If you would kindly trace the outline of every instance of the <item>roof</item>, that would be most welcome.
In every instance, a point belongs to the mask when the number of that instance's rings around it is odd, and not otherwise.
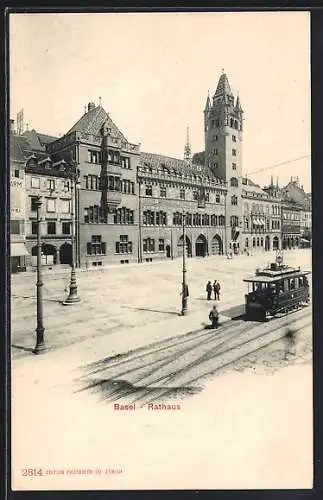
[[[310,274],[310,271],[302,271],[300,270],[293,273],[282,275],[282,274],[275,276],[256,275],[254,276],[248,277],[242,280],[246,282],[273,283],[288,278],[288,279],[306,275]]]
[[[66,134],[67,135],[73,132],[80,132],[87,133],[95,135],[99,135],[103,124],[107,122],[107,126],[111,129],[111,135],[118,138],[124,142],[128,142],[125,137],[111,119],[107,112],[101,106],[97,106],[87,111],[73,126]]]
[[[51,136],[49,135],[36,132],[38,136],[40,142],[44,145],[55,141],[59,138],[57,137]]]
[[[29,143],[26,138],[20,135],[12,134],[10,138],[10,156],[13,161],[15,161],[24,162],[26,158],[26,151],[31,149]]]
[[[211,178],[216,179],[211,169],[203,165],[195,163],[189,163],[186,161],[175,158],[153,153],[141,152],[140,157],[140,164],[143,166],[150,166],[156,168],[172,169],[178,172],[183,173],[190,174],[194,174],[198,176],[206,176]]]
[[[226,94],[233,95],[231,90],[227,76],[224,72],[220,77],[218,84],[216,89],[215,96],[220,96],[224,94]]]

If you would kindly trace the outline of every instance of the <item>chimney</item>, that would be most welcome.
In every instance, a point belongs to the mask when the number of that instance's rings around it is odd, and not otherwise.
[[[88,112],[94,109],[95,109],[96,105],[95,107],[95,103],[91,102],[89,103],[88,104]]]

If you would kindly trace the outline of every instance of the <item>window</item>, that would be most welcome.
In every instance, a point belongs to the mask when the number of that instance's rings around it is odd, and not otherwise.
[[[235,170],[236,170],[237,166],[236,163],[232,163],[232,169]]]
[[[47,199],[46,202],[46,211],[49,212],[53,213],[56,212],[56,199]]]
[[[175,212],[173,215],[173,225],[182,225],[182,214],[179,212]]]
[[[31,231],[33,235],[37,234],[38,230],[38,222],[33,221],[31,225]]]
[[[236,156],[236,149],[232,149],[232,156]]]
[[[69,222],[62,222],[62,234],[67,235],[71,234],[71,223]]]
[[[247,217],[245,217],[245,230],[248,231],[249,229],[249,218]]]
[[[238,179],[234,177],[233,176],[230,180],[230,185],[233,187],[238,187]]]
[[[114,216],[114,223],[117,224],[133,224],[134,222],[134,211],[129,209],[125,207],[121,207],[121,208],[116,209]]]
[[[209,192],[205,192],[204,195],[204,200],[207,202],[209,202]]]
[[[180,189],[180,199],[185,199],[185,189]]]
[[[236,136],[234,135],[232,135],[232,141],[235,142],[236,142]]]
[[[160,212],[156,212],[155,217],[156,215],[156,225],[167,225],[167,213],[162,211],[158,211]]]
[[[238,227],[239,225],[239,220],[238,216],[231,216],[230,219],[230,223],[231,227]]]
[[[217,141],[218,139],[218,135],[215,135],[214,140]]]
[[[155,223],[155,212],[150,210],[148,210],[143,212],[143,225],[154,225]]]
[[[219,149],[215,148],[214,153],[216,156],[218,154],[218,150]]]
[[[55,189],[55,180],[52,179],[48,179],[47,182],[47,186],[50,191],[54,191]]]
[[[238,199],[236,195],[233,195],[231,198],[231,205],[237,205],[238,203]]]
[[[160,239],[158,240],[159,242],[158,250],[161,252],[163,252],[165,249],[165,241],[164,239]]]
[[[38,198],[36,197],[31,197],[31,211],[37,211],[37,204]]]
[[[20,234],[20,221],[18,220],[12,220],[10,221],[11,229],[11,234]]]
[[[220,195],[218,194],[216,194],[216,203],[220,203]]]
[[[101,162],[101,155],[99,151],[94,151],[88,150],[88,162],[97,164]]]
[[[147,238],[143,240],[143,251],[144,253],[153,252],[155,251],[155,240],[151,238]]]
[[[106,251],[106,243],[101,241],[103,240],[101,235],[93,235],[91,238],[91,242],[87,243],[87,254],[90,255],[105,255]]]
[[[145,190],[146,196],[152,196],[152,186],[150,185],[146,185],[146,189]]]
[[[119,240],[120,241],[116,242],[116,253],[132,253],[132,242],[128,240],[128,235],[120,235]]]
[[[218,224],[218,216],[213,214],[212,216],[211,214],[211,226],[217,226]]]
[[[219,226],[225,226],[225,217],[224,215],[220,215],[219,218]]]
[[[162,197],[166,198],[166,187],[160,187],[160,197]]]
[[[14,172],[14,177],[19,178],[20,177],[20,173],[19,169],[15,169]]]
[[[52,234],[52,235],[56,234],[56,222],[52,221],[48,221],[47,224],[47,234]]]
[[[245,243],[245,247],[248,248],[249,247],[249,243],[248,238],[246,238]]]
[[[70,213],[70,201],[68,200],[61,200],[61,212],[64,213]]]
[[[32,188],[36,188],[39,189],[40,187],[40,179],[35,177],[31,177],[31,186]]]
[[[193,191],[193,200],[198,200],[199,196],[198,195],[198,191],[194,190],[196,191]]]

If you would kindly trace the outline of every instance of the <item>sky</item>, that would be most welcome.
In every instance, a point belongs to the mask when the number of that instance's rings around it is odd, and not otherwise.
[[[279,178],[279,185],[284,184],[297,175],[306,192],[311,190],[310,154],[310,19],[308,12],[252,12],[178,13],[112,13],[10,14],[9,52],[10,56],[10,117],[14,119],[20,109],[24,109],[24,120],[30,129],[56,136],[64,135],[84,113],[84,106],[93,101],[98,106],[100,97],[103,106],[114,122],[130,142],[141,143],[141,150],[183,158],[187,125],[190,132],[190,137],[193,153],[204,150],[203,112],[208,92],[212,98],[223,69],[227,75],[233,93],[239,95],[244,112],[243,172],[262,186],[268,184],[272,175]]]

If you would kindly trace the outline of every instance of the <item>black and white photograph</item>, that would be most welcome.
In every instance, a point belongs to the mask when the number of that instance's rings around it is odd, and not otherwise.
[[[305,489],[313,487],[312,253],[310,12],[293,11],[255,12],[87,12],[9,13],[9,156],[10,296],[11,490],[149,490]]]

